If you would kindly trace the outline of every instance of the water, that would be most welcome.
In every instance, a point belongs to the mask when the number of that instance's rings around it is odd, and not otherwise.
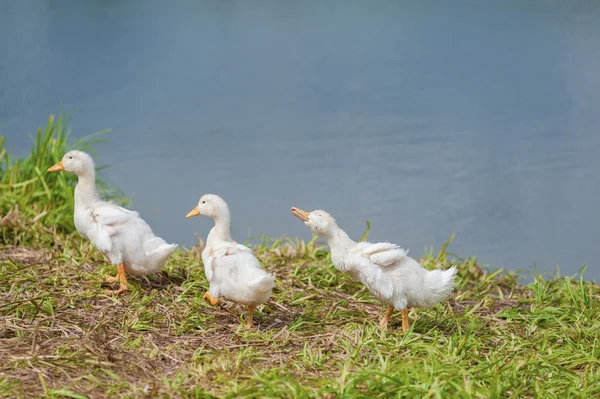
[[[169,241],[191,246],[196,231],[205,237],[212,223],[205,218],[184,219],[202,193],[219,193],[232,207],[234,237],[240,241],[258,233],[276,237],[286,234],[310,239],[309,231],[289,213],[289,206],[328,209],[354,238],[362,236],[367,218],[372,224],[370,239],[400,243],[418,257],[426,246],[438,249],[454,230],[458,234],[450,249],[461,256],[476,254],[481,262],[512,269],[554,271],[558,264],[565,275],[589,263],[587,278],[598,280],[600,214],[597,210],[600,127],[600,4],[595,1],[383,1],[369,2],[203,1],[29,1],[3,3],[0,15],[0,120],[10,150],[21,155],[30,148],[29,134],[62,104],[66,111],[76,110],[70,122],[75,137],[111,127],[110,143],[99,146],[99,163],[112,165],[104,174],[124,190],[157,233]]]

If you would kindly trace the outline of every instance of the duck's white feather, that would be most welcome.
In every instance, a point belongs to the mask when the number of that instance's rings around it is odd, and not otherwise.
[[[222,296],[227,299],[245,305],[265,303],[269,298],[274,287],[274,276],[264,271],[250,249],[242,245],[233,243],[218,243],[214,247],[205,249],[202,254],[205,270],[205,274],[210,283],[210,294],[216,298]]]
[[[126,271],[133,275],[145,275],[159,271],[164,265],[169,256],[178,248],[177,244],[168,244],[161,238],[156,236],[148,224],[135,212],[104,201],[95,201],[90,205],[76,204],[75,211],[75,224],[79,233],[90,240],[95,247],[107,256],[114,266],[124,261]]]
[[[98,201],[93,208],[92,216],[97,223],[104,226],[113,226],[123,225],[132,219],[139,218],[138,212],[129,210],[110,202]]]
[[[269,298],[275,285],[275,277],[263,270],[258,260],[249,248],[232,240],[230,232],[230,215],[228,207],[223,199],[215,195],[207,195],[202,197],[198,209],[204,205],[211,209],[206,214],[215,220],[215,225],[208,234],[206,246],[202,253],[202,258],[204,265],[206,277],[210,285],[209,292],[215,298],[221,296],[229,300],[246,305],[256,305],[266,302]]]
[[[202,255],[203,262],[205,270],[205,275],[209,283],[212,279],[215,262],[215,259],[221,259],[227,256],[230,256],[242,252],[247,252],[251,253],[250,249],[242,245],[232,242],[218,242],[211,245],[203,250]]]
[[[348,272],[356,279],[364,285],[381,300],[387,302],[392,297],[394,290],[393,285],[384,272],[379,266],[370,261],[369,256],[363,252],[364,246],[362,243],[342,254],[338,255],[338,251],[332,251],[332,259],[335,265],[339,270]]]
[[[449,296],[453,289],[454,278],[457,270],[455,266],[445,271],[439,270],[429,271],[425,269],[415,260],[407,255],[407,251],[394,244],[386,243],[374,243],[362,242],[351,246],[340,256],[336,256],[337,263],[365,285],[369,290],[381,300],[392,305],[397,309],[404,309],[408,307],[431,307]]]
[[[75,203],[74,220],[77,231],[86,238],[115,265],[124,262],[126,271],[133,275],[144,275],[159,271],[164,265],[169,256],[175,251],[178,246],[174,244],[168,244],[162,238],[155,236],[151,228],[140,216],[137,212],[123,208],[111,202],[101,200],[96,190],[93,162],[90,156],[81,152],[72,152],[73,156],[79,157],[83,162],[80,170],[78,183],[75,189]]]
[[[408,252],[397,245],[385,242],[386,243],[372,243],[364,242],[358,244],[358,249],[361,250],[364,255],[368,257],[371,262],[381,267],[387,267],[397,263],[407,256]]]
[[[408,256],[408,251],[397,245],[387,242],[374,243],[353,241],[337,224],[334,218],[326,212],[321,210],[311,212],[307,219],[303,219],[306,225],[314,232],[326,238],[331,249],[331,257],[334,265],[338,270],[349,273],[363,284],[376,296],[384,302],[391,305],[400,310],[409,307],[431,307],[449,296],[453,289],[456,266],[444,271],[440,270],[429,271],[421,266],[417,261]],[[306,218],[301,212],[294,208],[302,218]]]

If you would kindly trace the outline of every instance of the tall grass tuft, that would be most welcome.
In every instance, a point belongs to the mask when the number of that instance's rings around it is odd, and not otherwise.
[[[73,216],[74,206],[74,197],[73,188],[77,179],[75,175],[68,173],[47,173],[46,170],[60,160],[68,150],[79,149],[97,155],[92,147],[107,140],[102,136],[110,130],[96,132],[76,141],[69,141],[70,131],[67,125],[68,117],[61,114],[57,117],[51,114],[44,128],[38,128],[31,151],[28,155],[20,159],[10,157],[4,145],[5,137],[0,137],[0,189],[2,193],[0,200],[0,217],[4,222],[12,215],[18,214],[28,220],[39,221],[47,226],[52,226],[63,232],[70,232],[74,230]],[[106,179],[100,178],[98,182],[99,188],[105,197],[122,202],[125,201],[120,191],[111,188]],[[5,228],[8,223],[1,223]]]

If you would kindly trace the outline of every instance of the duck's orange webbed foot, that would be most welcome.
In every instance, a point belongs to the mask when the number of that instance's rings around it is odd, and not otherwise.
[[[110,294],[120,295],[121,294],[128,290],[128,288],[126,285],[122,284],[121,283],[119,289],[115,290],[105,290],[105,293]]]
[[[125,267],[124,263],[120,263],[117,267],[117,271],[118,273],[116,277],[108,276],[105,280],[109,282],[114,282],[118,281],[120,284],[119,289],[115,290],[105,290],[105,293],[118,295],[123,293],[128,290],[126,277],[125,274]]]

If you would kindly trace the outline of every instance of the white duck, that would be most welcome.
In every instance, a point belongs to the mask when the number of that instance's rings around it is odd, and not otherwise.
[[[264,271],[258,261],[249,248],[232,240],[230,229],[230,213],[228,205],[220,196],[208,194],[201,197],[196,207],[185,216],[188,218],[199,215],[207,216],[214,219],[215,224],[208,234],[206,246],[201,255],[205,270],[205,274],[210,286],[203,298],[213,306],[217,304],[220,296],[237,303],[248,306],[248,313],[247,328],[251,328],[253,313],[256,306],[268,300],[275,286],[274,276]]]
[[[119,294],[127,290],[125,272],[134,275],[145,275],[157,272],[162,268],[168,258],[178,246],[174,244],[167,244],[161,237],[156,237],[147,223],[141,218],[137,212],[128,210],[113,203],[101,200],[96,190],[94,161],[89,154],[79,151],[70,151],[64,155],[61,161],[48,169],[49,172],[67,171],[78,175],[78,180],[74,194],[75,203],[74,218],[75,227],[82,236],[90,240],[92,244],[108,258],[112,264],[117,266],[118,273],[116,277],[107,277],[110,282],[120,281],[120,289],[106,292]]]
[[[325,211],[319,210],[307,212],[292,206],[291,211],[299,219],[315,234],[326,239],[331,250],[332,261],[337,270],[348,273],[363,284],[379,299],[388,305],[385,315],[379,324],[385,330],[395,308],[402,311],[402,325],[403,331],[407,331],[409,327],[408,314],[408,307],[430,307],[447,298],[453,290],[454,281],[457,270],[454,265],[446,271],[439,270],[429,271],[421,266],[418,262],[408,256],[406,251],[395,244],[387,243],[381,243],[355,242],[337,225],[335,219]]]

